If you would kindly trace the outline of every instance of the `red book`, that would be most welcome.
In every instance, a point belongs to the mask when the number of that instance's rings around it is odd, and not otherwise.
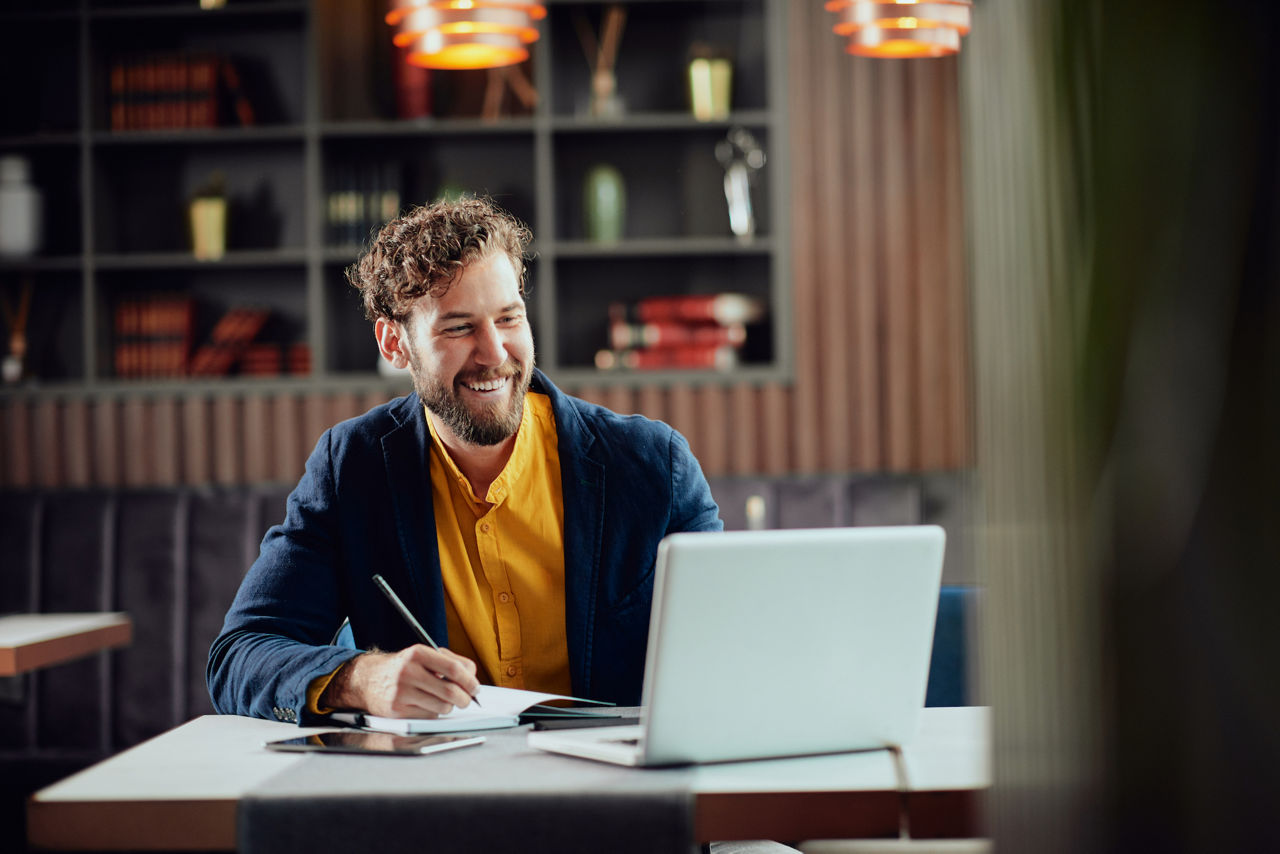
[[[261,329],[269,315],[266,309],[236,307],[229,310],[216,324],[207,343],[201,346],[192,357],[189,371],[191,375],[209,376],[226,374]]]
[[[654,323],[664,321],[700,321],[724,324],[744,324],[758,321],[764,316],[765,306],[761,300],[741,294],[729,293],[682,295],[643,298],[636,303],[634,309],[635,319],[643,323]]]
[[[620,350],[643,347],[673,347],[695,345],[724,346],[742,346],[746,337],[745,326],[741,323],[720,324],[701,322],[681,322],[665,321],[636,324],[616,321],[610,324],[610,344],[613,349]]]
[[[731,370],[738,365],[737,349],[731,346],[699,345],[688,346],[598,351],[595,358],[596,367],[603,370],[627,369],[632,370],[669,370],[674,369]]]

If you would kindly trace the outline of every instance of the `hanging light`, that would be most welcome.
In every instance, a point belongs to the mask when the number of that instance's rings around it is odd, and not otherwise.
[[[406,60],[412,64],[433,69],[473,69],[502,67],[522,62],[530,56],[527,45],[537,40],[539,33],[534,22],[546,17],[546,7],[534,0],[393,0],[393,7],[385,18],[387,24],[398,28],[392,40],[396,46],[406,49]]]
[[[971,22],[971,0],[827,0],[824,7],[838,16],[833,31],[850,39],[845,52],[860,56],[897,58],[936,57],[957,54],[960,49],[960,37],[969,33]]]

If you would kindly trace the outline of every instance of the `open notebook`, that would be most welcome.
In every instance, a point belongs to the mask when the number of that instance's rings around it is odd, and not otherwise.
[[[668,765],[847,751],[901,744],[913,737],[924,701],[943,560],[945,534],[936,525],[676,534],[664,538],[658,552],[640,726],[530,732],[530,747],[626,765]]]
[[[415,718],[393,718],[357,713],[335,713],[330,717],[337,721],[375,730],[408,734],[450,732],[508,727],[520,724],[522,715],[533,713],[553,717],[583,716],[592,717],[612,713],[540,705],[549,701],[569,701],[605,707],[609,704],[561,695],[485,685],[480,685],[477,691],[478,702],[435,719]]]

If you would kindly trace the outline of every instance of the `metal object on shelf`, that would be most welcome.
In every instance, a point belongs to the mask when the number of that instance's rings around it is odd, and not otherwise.
[[[716,157],[725,169],[724,188],[732,233],[740,239],[749,239],[755,236],[756,224],[751,196],[751,188],[755,174],[765,165],[767,158],[763,149],[752,134],[743,127],[733,127],[716,146]]]

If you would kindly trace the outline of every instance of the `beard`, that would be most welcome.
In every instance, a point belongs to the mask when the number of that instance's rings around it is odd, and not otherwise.
[[[408,354],[414,387],[427,409],[438,417],[448,429],[463,442],[479,446],[493,446],[501,443],[516,433],[522,421],[525,395],[531,386],[532,367],[512,360],[497,370],[456,375],[450,383],[433,371],[425,370],[414,352]],[[508,377],[512,379],[509,396],[486,404],[470,405],[462,398],[457,386],[465,382],[476,383]]]

